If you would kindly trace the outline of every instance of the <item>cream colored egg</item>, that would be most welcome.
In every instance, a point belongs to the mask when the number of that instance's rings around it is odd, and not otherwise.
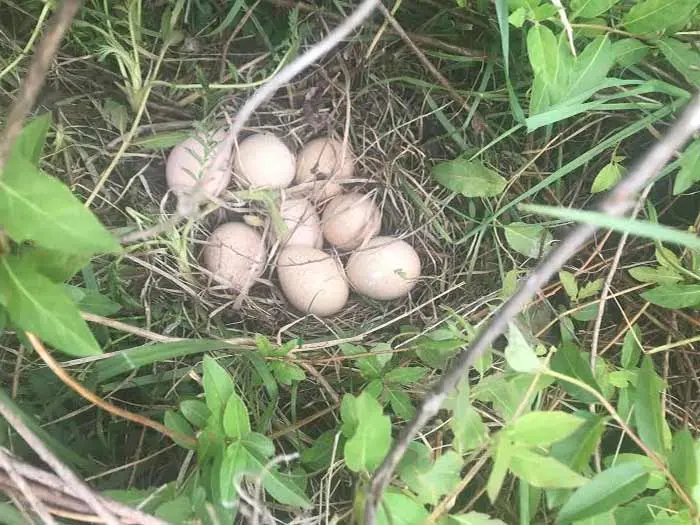
[[[225,139],[227,134],[223,128],[213,133],[205,134],[201,133],[187,139],[173,148],[168,157],[166,165],[166,178],[169,189],[179,196],[191,193],[199,181],[205,196],[215,197],[227,187],[231,178],[231,174],[229,166],[230,156],[230,146]]]
[[[366,246],[352,254],[346,266],[347,276],[354,289],[359,293],[378,300],[392,300],[407,295],[416,283],[421,271],[421,265],[419,257],[413,247],[404,241],[393,237],[381,236],[370,240]]]
[[[339,248],[348,250],[357,248],[366,240],[378,234],[381,227],[381,213],[376,205],[372,196],[354,192],[335,196],[327,205],[323,213],[321,222],[324,237],[331,244]]]
[[[307,246],[315,248],[321,248],[323,243],[320,218],[313,205],[308,199],[293,199],[284,201],[280,208],[280,213],[288,231],[281,236],[280,240],[283,244],[288,246],[295,245]]]
[[[340,312],[345,305],[349,295],[349,288],[344,276],[342,267],[336,259],[320,250],[305,246],[288,246],[279,255],[277,268],[282,290],[284,294],[293,307],[305,313],[309,313],[321,316],[330,316]]]
[[[295,156],[280,139],[274,135],[267,133],[252,134],[238,144],[238,148],[234,147],[235,153],[234,172],[241,180],[251,188],[283,188],[289,186],[294,178],[295,170]]]
[[[245,292],[253,285],[255,280],[262,272],[266,256],[263,240],[259,233],[251,227],[241,222],[230,222],[218,226],[208,239],[202,254],[203,265],[211,272],[214,279],[221,284],[227,285],[238,291]]]
[[[317,198],[324,199],[329,198],[341,192],[342,187],[338,182],[352,178],[354,170],[354,156],[348,147],[343,151],[343,142],[333,139],[325,137],[312,140],[306,144],[298,154],[295,180],[296,184],[308,183],[316,180],[315,193]]]

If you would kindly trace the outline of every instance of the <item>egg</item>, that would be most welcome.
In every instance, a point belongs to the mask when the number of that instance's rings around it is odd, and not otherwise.
[[[341,266],[336,259],[320,250],[306,246],[287,246],[279,255],[277,269],[282,290],[291,305],[302,312],[314,314],[320,316],[330,316],[340,312],[347,302],[349,294],[349,289]]]
[[[365,247],[352,254],[348,261],[346,268],[347,276],[354,289],[359,293],[378,300],[392,300],[407,295],[416,283],[421,271],[421,265],[419,257],[413,247],[406,242],[395,237],[379,236],[370,240]]]
[[[381,213],[375,204],[373,198],[368,195],[355,192],[335,196],[327,205],[323,213],[321,223],[324,237],[331,244],[342,249],[354,249],[358,247],[366,240],[378,234],[381,227]]]
[[[299,184],[317,181],[314,190],[316,198],[327,199],[341,192],[342,186],[337,182],[352,178],[354,170],[354,156],[348,147],[343,151],[343,142],[327,137],[312,140],[306,144],[298,154],[295,179],[295,183]]]
[[[230,142],[225,140],[228,133],[223,128],[210,134],[200,133],[187,139],[174,147],[168,156],[166,167],[166,179],[169,189],[178,196],[191,193],[197,183],[201,180],[201,188],[206,196],[215,197],[223,191],[229,184],[231,177],[229,166],[230,156]]]
[[[287,232],[280,236],[280,240],[285,246],[298,245],[307,246],[315,248],[321,248],[323,243],[320,218],[313,205],[308,199],[291,199],[283,202],[280,208],[280,213],[283,220],[286,225]]]
[[[235,152],[234,171],[246,185],[252,188],[283,188],[289,186],[294,179],[295,171],[295,156],[284,143],[277,136],[267,133],[260,133],[251,135],[239,143]]]
[[[203,265],[211,272],[214,279],[218,282],[241,292],[246,292],[262,272],[266,256],[265,248],[262,237],[255,229],[241,222],[229,222],[218,226],[212,233],[207,242],[202,254]]]

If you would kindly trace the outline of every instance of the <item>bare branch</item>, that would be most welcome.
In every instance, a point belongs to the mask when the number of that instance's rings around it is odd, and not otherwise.
[[[440,409],[445,398],[465,375],[473,364],[506,328],[508,324],[565,263],[593,234],[597,228],[587,224],[580,224],[547,256],[528,278],[523,281],[516,292],[491,319],[488,325],[479,333],[470,346],[458,355],[453,363],[427,395],[413,420],[407,424],[380,466],[375,472],[370,483],[365,505],[365,525],[374,525],[377,506],[385,489],[391,480],[396,467],[414,438],[420,430]],[[623,216],[633,207],[638,193],[651,182],[677,150],[681,148],[700,127],[700,98],[696,96],[690,103],[683,114],[668,132],[610,193],[600,204],[599,211],[614,216]]]

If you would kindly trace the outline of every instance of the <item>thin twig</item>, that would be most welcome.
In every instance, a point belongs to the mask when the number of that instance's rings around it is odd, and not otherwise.
[[[371,479],[365,505],[365,525],[375,525],[376,508],[397,466],[413,439],[424,425],[437,414],[447,396],[464,376],[472,365],[506,328],[511,321],[566,262],[598,229],[590,224],[578,224],[540,264],[531,275],[522,282],[518,289],[479,333],[470,346],[456,357],[451,367],[443,375],[426,397],[413,419],[402,431],[384,460]],[[696,96],[691,101],[683,114],[669,130],[665,137],[655,145],[599,205],[600,212],[617,217],[624,215],[634,206],[637,194],[652,181],[668,161],[689,139],[700,127],[700,98]]]
[[[32,508],[42,520],[45,524],[52,525],[56,525],[56,523],[43,503],[34,493],[29,485],[19,473],[14,468],[10,462],[8,457],[4,449],[0,448],[0,467],[6,471],[11,482],[16,486]]]
[[[15,141],[21,132],[24,120],[34,104],[38,94],[45,81],[49,66],[57,51],[59,44],[77,12],[80,2],[79,0],[64,0],[57,12],[52,19],[52,26],[40,43],[28,71],[19,96],[13,105],[7,118],[7,124],[0,137],[0,178],[2,175],[5,164]]]

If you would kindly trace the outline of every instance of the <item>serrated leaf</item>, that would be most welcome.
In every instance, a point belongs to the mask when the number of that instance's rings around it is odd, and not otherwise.
[[[242,437],[251,432],[248,410],[242,399],[233,391],[229,397],[226,403],[223,416],[223,427],[227,436],[234,439]]]
[[[366,393],[362,393],[355,399],[354,408],[357,425],[354,432],[345,444],[344,455],[347,467],[354,472],[372,472],[381,462],[388,451],[391,443],[391,423],[389,417],[384,415],[381,406],[378,401]]]
[[[682,74],[691,85],[696,86],[700,84],[700,53],[693,47],[673,38],[665,38],[657,42],[657,45],[671,65]]]
[[[664,455],[664,419],[661,407],[661,402],[659,388],[659,379],[654,369],[652,360],[650,356],[644,356],[637,380],[634,414],[639,437],[655,452]]]
[[[662,285],[640,294],[643,299],[651,303],[665,308],[674,309],[693,307],[700,306],[700,285],[694,285],[676,284],[674,285]]]
[[[404,385],[408,385],[416,382],[423,378],[429,370],[424,367],[399,367],[401,368],[396,368],[384,374],[384,381]]]
[[[43,247],[76,254],[119,253],[121,249],[115,237],[105,229],[91,212],[82,205],[69,189],[56,179],[43,173],[24,157],[13,153],[6,163],[3,175],[0,179],[0,223],[12,239],[17,242],[32,241]]]
[[[206,402],[207,406],[211,412],[213,417],[220,421],[223,415],[224,409],[229,398],[234,392],[234,388],[232,378],[224,368],[215,360],[208,356],[204,356],[203,363],[203,384]]]
[[[636,367],[642,352],[642,348],[640,344],[641,336],[641,331],[636,324],[625,334],[621,355],[621,363],[624,369],[630,369]]]
[[[552,457],[540,454],[528,448],[516,447],[511,457],[510,468],[516,476],[524,480],[532,486],[542,488],[574,488],[579,487],[587,483],[588,479],[580,475]]]
[[[502,176],[475,160],[473,161],[460,158],[446,162],[435,165],[432,169],[432,176],[438,183],[454,192],[471,198],[482,197],[491,197],[500,195],[505,189],[507,182]]]
[[[606,12],[620,0],[572,0],[570,8],[573,13],[571,16],[572,19],[577,17],[584,18],[594,18]]]
[[[617,64],[623,67],[630,67],[642,61],[647,55],[649,51],[649,47],[635,38],[626,38],[615,42],[612,47],[613,55]]]
[[[195,437],[192,428],[184,417],[180,413],[169,410],[164,413],[164,425],[169,429],[186,436]],[[173,437],[173,441],[180,446],[187,449],[194,449],[195,447],[193,444],[183,441],[177,438]]]
[[[547,447],[566,438],[584,424],[585,420],[572,414],[560,411],[533,411],[518,418],[506,427],[505,431],[514,442],[532,446]]]
[[[69,355],[80,357],[96,355],[102,352],[87,325],[80,315],[78,310],[66,293],[62,285],[53,283],[43,276],[23,264],[21,259],[15,256],[0,257],[0,303],[5,305],[9,317],[16,326],[22,330],[30,332],[59,350]]]
[[[674,181],[673,194],[678,195],[686,191],[695,183],[700,181],[700,140],[696,140],[689,145],[681,155],[679,161],[680,169]],[[697,83],[700,84],[700,78]]]
[[[629,272],[630,276],[636,280],[642,282],[650,282],[663,285],[675,284],[684,279],[678,272],[671,268],[663,267],[653,267],[639,266],[630,269]]]
[[[591,193],[596,193],[608,190],[617,184],[621,180],[622,176],[619,164],[615,162],[611,162],[602,168],[598,174],[597,174],[591,187]]]
[[[698,483],[698,466],[696,462],[695,448],[695,444],[692,436],[686,427],[676,432],[673,437],[672,446],[672,452],[669,459],[669,466],[671,473],[686,492],[689,495]]]
[[[507,439],[503,439],[499,438],[495,448],[492,452],[492,457],[493,465],[487,483],[487,494],[491,503],[495,502],[501,489],[509,468],[514,450],[513,444]]]
[[[633,498],[638,494],[645,490],[649,475],[644,468],[635,463],[628,463],[605,470],[597,475],[587,484],[577,490],[560,510],[557,521],[559,523],[568,523],[597,515],[610,510],[621,504],[625,503]]]
[[[41,155],[52,120],[50,111],[40,116],[32,119],[29,123],[25,125],[21,133],[13,147],[13,154],[18,154],[24,157],[35,166],[38,165]]]
[[[183,400],[179,406],[180,411],[187,420],[198,429],[204,428],[211,413],[204,402],[199,400],[189,399],[191,400]]]
[[[577,300],[578,292],[578,286],[574,275],[567,271],[559,271],[559,278],[562,285],[569,298],[573,301]]]
[[[419,500],[423,503],[434,505],[439,501],[440,497],[450,492],[460,481],[460,472],[463,465],[461,457],[453,451],[449,451],[440,456],[430,468],[424,471],[410,468],[404,469],[401,474],[401,479],[407,484],[410,489],[418,495]]]
[[[550,362],[552,370],[583,382],[600,392],[600,388],[594,377],[589,363],[573,345],[563,345],[554,355]],[[585,390],[566,381],[558,381],[559,385],[572,396],[581,401],[587,403],[594,403],[598,402],[597,398]]]
[[[698,0],[646,0],[636,4],[627,12],[623,18],[623,23],[627,31],[636,34],[646,34],[659,32],[678,24],[682,24],[688,20],[691,14],[698,4]]]
[[[505,350],[505,357],[508,364],[513,370],[520,372],[532,373],[540,369],[541,365],[540,361],[532,348],[519,329],[514,323],[510,323],[508,329],[508,343]]]
[[[415,414],[415,408],[411,402],[410,397],[399,387],[390,387],[386,389],[391,407],[396,415],[405,420],[411,420]]]
[[[527,257],[536,258],[547,253],[551,249],[553,241],[552,234],[545,228],[538,224],[529,224],[521,222],[513,222],[503,227],[508,245],[517,252]]]

